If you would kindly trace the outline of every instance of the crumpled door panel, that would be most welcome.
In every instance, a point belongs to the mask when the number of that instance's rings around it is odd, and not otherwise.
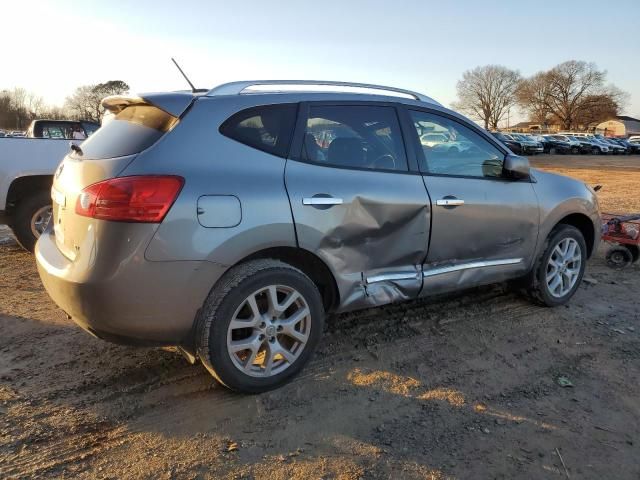
[[[341,300],[338,310],[342,311],[414,298],[420,290],[423,280],[418,273],[428,247],[430,220],[430,207],[427,194],[421,177],[417,175],[333,168],[288,160],[285,176],[293,213],[299,245],[321,257],[332,271],[337,281]],[[342,202],[328,206],[304,204],[304,199],[314,198],[331,198]]]

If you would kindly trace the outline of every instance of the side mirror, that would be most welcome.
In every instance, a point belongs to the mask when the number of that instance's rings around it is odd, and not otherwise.
[[[518,179],[529,178],[530,172],[530,167],[528,159],[524,157],[512,154],[507,154],[504,161],[503,166],[503,171],[508,177]]]

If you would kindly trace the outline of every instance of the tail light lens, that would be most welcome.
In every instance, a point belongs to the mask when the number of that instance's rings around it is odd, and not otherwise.
[[[131,222],[158,223],[162,221],[177,197],[184,183],[184,178],[175,176],[132,176],[111,179],[96,183],[83,189],[76,202],[75,212],[79,215],[105,220]]]

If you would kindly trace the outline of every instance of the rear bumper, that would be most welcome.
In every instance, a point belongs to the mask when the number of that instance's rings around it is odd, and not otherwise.
[[[107,248],[103,248],[102,255],[95,255],[88,263],[81,261],[71,261],[60,252],[56,245],[54,234],[48,229],[37,242],[35,252],[39,275],[47,292],[56,304],[62,309],[81,327],[100,338],[118,343],[145,345],[179,345],[190,343],[195,316],[213,285],[224,272],[224,267],[205,261],[150,262],[144,259],[144,248],[146,244],[135,247],[125,256],[117,253],[105,255]]]

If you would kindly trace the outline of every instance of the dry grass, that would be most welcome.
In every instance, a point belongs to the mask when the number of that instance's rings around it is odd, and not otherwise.
[[[601,211],[611,213],[631,213],[640,212],[640,171],[600,168],[596,169],[578,168],[564,168],[543,166],[541,169],[579,179],[593,186],[598,185],[602,185],[602,189],[598,192],[598,196],[600,203]]]

